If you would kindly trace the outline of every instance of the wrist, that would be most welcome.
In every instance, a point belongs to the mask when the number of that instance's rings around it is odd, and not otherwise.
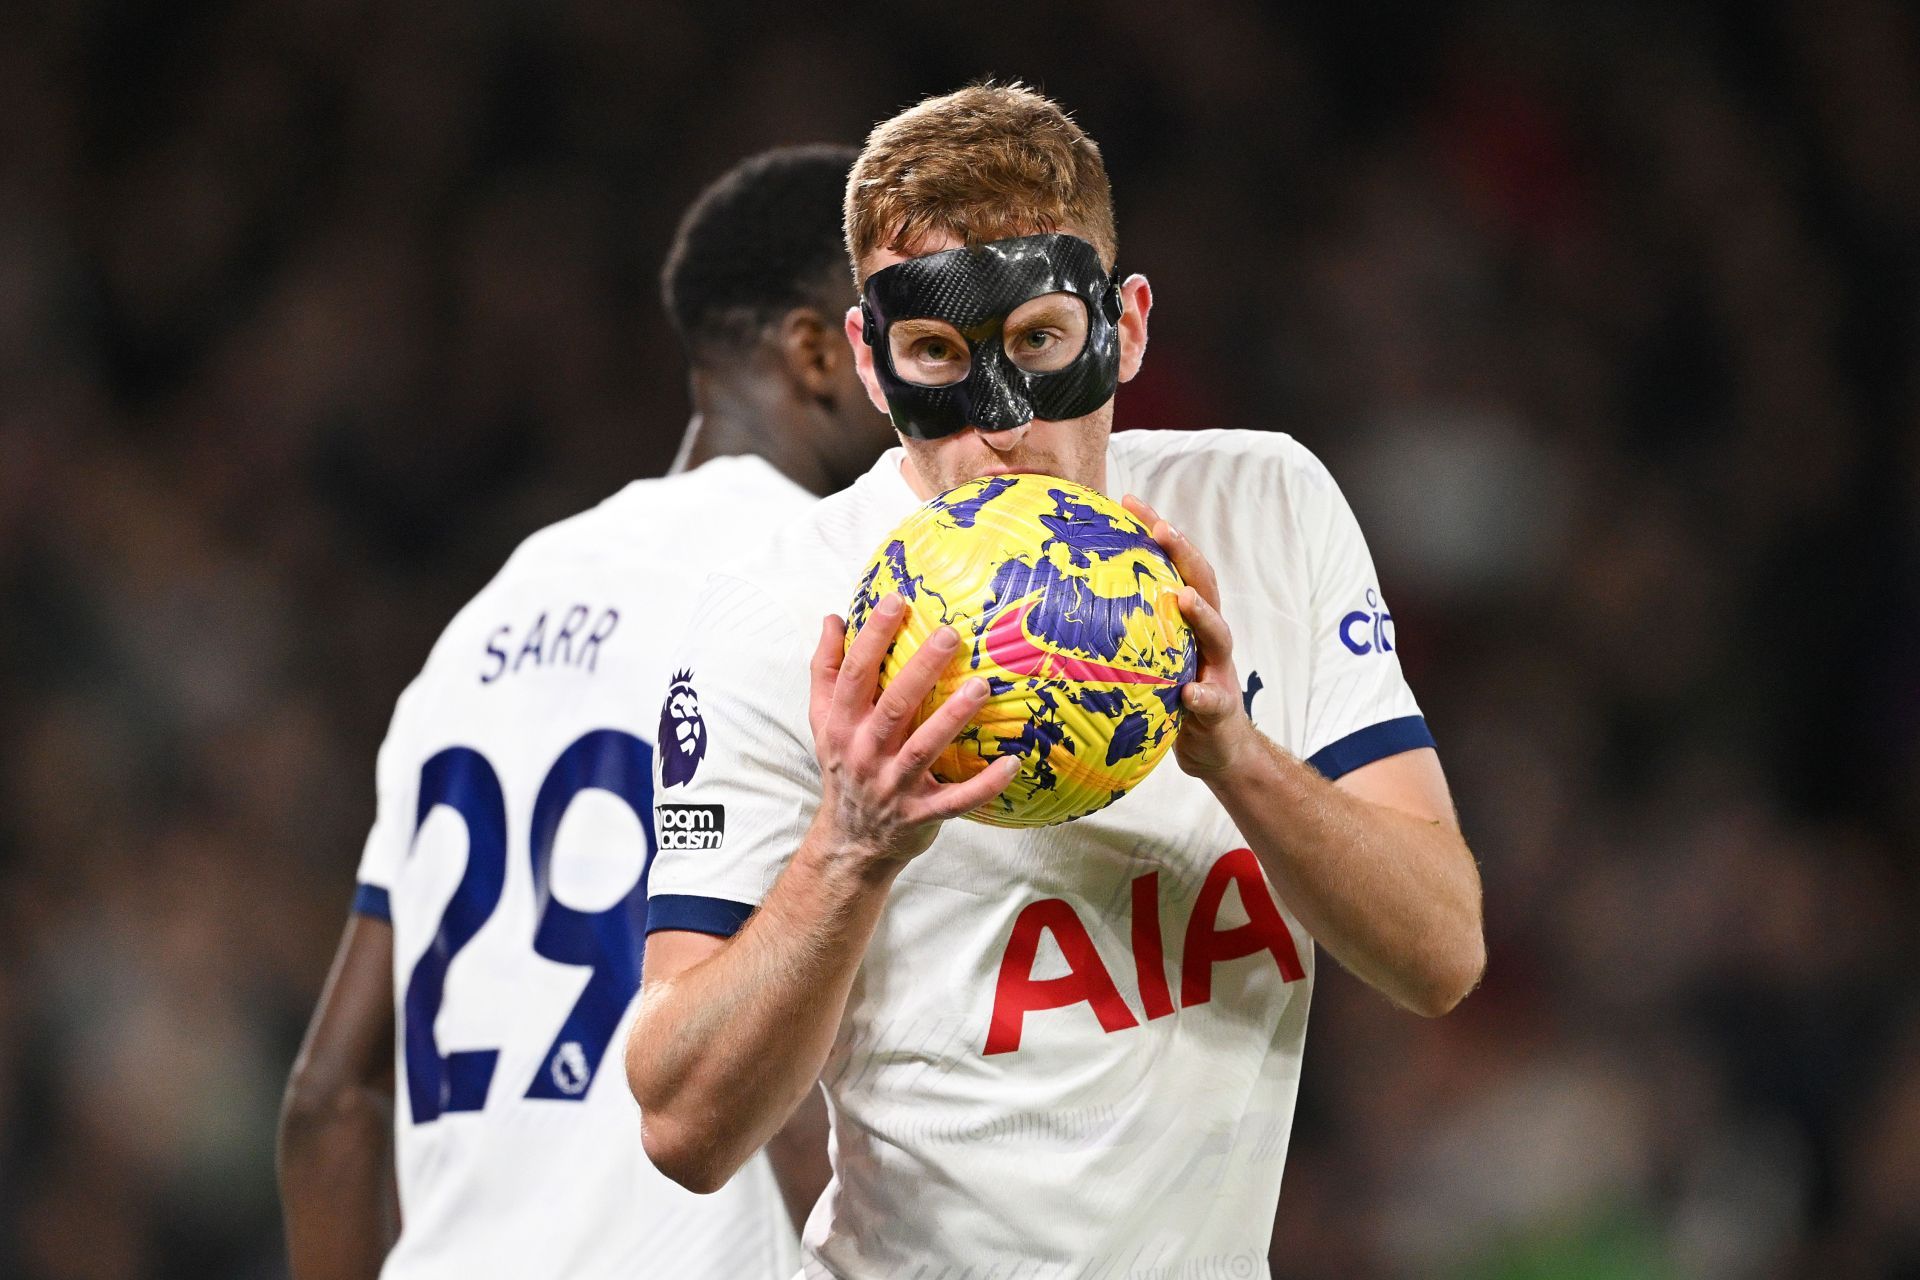
[[[905,863],[877,841],[865,839],[834,821],[824,804],[817,815],[797,855],[829,882],[842,884],[851,892],[886,891]]]
[[[1269,785],[1274,756],[1278,750],[1250,720],[1244,720],[1212,752],[1205,768],[1193,772],[1218,795]]]
[[[1248,717],[1236,716],[1234,720],[1218,726],[1210,726],[1204,741],[1176,740],[1176,749],[1185,771],[1212,786],[1241,776],[1256,768],[1258,760],[1265,755],[1266,740]]]

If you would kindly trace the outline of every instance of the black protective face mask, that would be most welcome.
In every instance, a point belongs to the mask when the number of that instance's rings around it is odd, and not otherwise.
[[[1117,323],[1122,307],[1118,272],[1106,273],[1092,244],[1068,234],[1055,233],[1006,239],[927,255],[877,271],[865,282],[862,306],[867,340],[895,428],[911,438],[938,439],[974,426],[984,431],[1008,430],[1033,420],[1066,421],[1092,412],[1113,396],[1118,383],[1119,355]],[[1044,372],[1024,368],[1008,353],[1002,333],[1008,316],[1028,300],[1054,293],[1072,294],[1086,306],[1085,342],[1069,362]],[[897,322],[922,318],[943,321],[959,333],[969,352],[964,374],[941,386],[908,380],[897,368],[889,332]]]

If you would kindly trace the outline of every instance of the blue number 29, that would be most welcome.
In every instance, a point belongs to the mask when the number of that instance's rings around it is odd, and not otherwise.
[[[639,984],[645,920],[647,875],[655,849],[649,818],[652,802],[650,746],[632,734],[606,728],[585,734],[563,751],[537,790],[529,843],[536,909],[533,952],[554,962],[590,968],[591,975],[523,1096],[563,1101],[585,1098],[616,1027]],[[467,864],[431,941],[409,977],[403,1003],[405,1069],[413,1123],[428,1123],[446,1112],[477,1111],[484,1107],[499,1054],[497,1049],[440,1053],[434,1033],[449,965],[497,908],[504,888],[507,860],[507,823],[504,798],[496,771],[483,756],[468,747],[450,747],[431,758],[422,769],[415,835],[435,808],[444,805],[461,816],[467,831]],[[580,912],[555,899],[551,890],[552,857],[561,820],[577,795],[589,789],[600,789],[624,801],[639,819],[648,843],[641,873],[628,896],[601,912]]]

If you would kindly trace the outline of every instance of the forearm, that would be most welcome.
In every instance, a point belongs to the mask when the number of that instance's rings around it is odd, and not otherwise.
[[[647,1151],[661,1169],[695,1190],[715,1190],[778,1131],[816,1082],[838,1029],[856,972],[875,928],[893,875],[860,870],[822,835],[810,833],[746,926],[721,950],[662,982],[649,975],[626,1055],[629,1082],[641,1108]]]
[[[391,1094],[372,1085],[347,1085],[317,1093],[296,1084],[288,1091],[279,1130],[278,1169],[291,1271],[295,1280],[371,1280],[376,1277],[397,1233],[391,1141]]]
[[[960,647],[952,627],[938,627],[877,695],[880,667],[907,614],[903,597],[889,592],[850,645],[839,618],[825,618],[812,662],[809,714],[821,784],[814,824],[752,917],[728,944],[664,932],[666,964],[659,964],[651,941],[641,1004],[627,1047],[627,1077],[642,1111],[643,1143],[656,1168],[695,1191],[714,1191],[777,1132],[818,1079],[844,1015],[853,983],[898,870],[930,846],[941,822],[986,804],[1006,788],[1020,760],[1008,756],[961,783],[941,783],[928,770],[941,751],[957,737],[988,695],[985,680],[969,678],[923,719],[918,715]]]
[[[1452,820],[1421,817],[1349,794],[1257,733],[1244,762],[1207,781],[1244,835],[1285,902],[1312,935],[1355,974],[1405,1007],[1430,1016],[1446,1012],[1472,989],[1484,965],[1478,868]]]

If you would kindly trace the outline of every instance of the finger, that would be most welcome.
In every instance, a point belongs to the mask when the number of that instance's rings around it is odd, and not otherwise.
[[[1198,587],[1203,595],[1217,607],[1220,600],[1216,575],[1209,561],[1185,535],[1163,518],[1151,504],[1134,494],[1126,494],[1122,500],[1123,506],[1147,527],[1152,538],[1165,550],[1184,579]]]
[[[896,766],[902,779],[917,778],[926,771],[945,748],[953,742],[972,719],[987,698],[989,687],[984,679],[975,677],[966,681],[937,708],[911,735],[896,757]]]
[[[1232,659],[1232,634],[1224,618],[1213,604],[1202,596],[1196,587],[1190,585],[1180,590],[1176,597],[1180,611],[1193,632],[1204,663],[1222,667],[1230,666]]]
[[[1122,506],[1150,530],[1161,520],[1156,510],[1143,499],[1130,493],[1123,496]]]
[[[890,681],[880,694],[867,721],[868,729],[880,749],[889,752],[899,746],[941,675],[946,671],[959,647],[958,633],[949,625],[936,630]]]
[[[850,724],[858,723],[873,704],[878,674],[886,653],[903,624],[906,616],[905,601],[896,593],[890,593],[878,602],[844,656],[835,685],[829,714]]]
[[[1153,538],[1166,551],[1184,580],[1196,588],[1207,601],[1217,609],[1220,603],[1217,575],[1210,563],[1183,533],[1162,519],[1150,529]]]
[[[1000,795],[1020,770],[1021,758],[1017,756],[1005,756],[997,759],[978,774],[964,782],[942,785],[933,791],[926,802],[922,821],[954,818],[971,811]]]
[[[1243,708],[1237,675],[1232,662],[1232,637],[1224,618],[1189,585],[1175,595],[1175,600],[1194,635],[1201,659],[1200,678],[1190,682],[1182,689],[1181,702],[1189,713],[1204,723],[1213,723]]]
[[[816,742],[820,739],[830,705],[835,683],[841,667],[844,648],[845,623],[838,616],[829,614],[823,619],[820,638],[810,664],[810,689],[809,720]]]

